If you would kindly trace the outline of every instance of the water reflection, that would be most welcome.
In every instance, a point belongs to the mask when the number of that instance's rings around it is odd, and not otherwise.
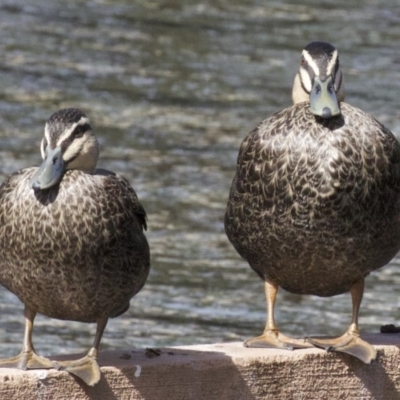
[[[0,118],[0,178],[20,168],[39,163],[39,144],[45,120],[60,107],[79,106],[89,114],[99,136],[102,148],[100,165],[125,175],[133,184],[149,215],[148,239],[152,247],[152,271],[145,289],[132,301],[130,310],[122,317],[110,322],[101,347],[151,346],[241,340],[261,332],[265,320],[263,284],[234,251],[223,233],[223,214],[241,140],[259,121],[291,103],[291,87],[302,47],[313,39],[332,41],[340,49],[349,102],[372,113],[396,132],[400,132],[400,113],[397,106],[400,89],[398,48],[400,11],[396,1],[387,1],[384,6],[377,0],[360,5],[345,1],[307,1],[300,5],[282,1],[266,5],[262,0],[232,1],[122,1],[59,1],[41,0],[29,5],[19,1],[0,1]],[[348,324],[351,310],[347,295],[324,299],[281,292],[279,296],[277,319],[282,331],[293,335],[341,333]],[[377,331],[380,324],[398,321],[400,277],[397,260],[368,279],[360,322],[363,331]],[[91,342],[95,326],[37,317],[35,343],[39,352],[50,354],[85,350]],[[22,337],[22,307],[15,297],[3,289],[0,293],[1,320],[0,329],[0,353],[4,356],[18,353]]]

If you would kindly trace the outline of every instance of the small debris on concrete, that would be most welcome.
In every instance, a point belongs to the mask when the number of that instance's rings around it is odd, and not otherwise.
[[[151,358],[156,357],[161,355],[162,353],[161,349],[157,348],[146,348],[145,353],[148,358]]]
[[[389,325],[385,325],[381,326],[380,331],[382,333],[388,334],[395,333],[400,333],[400,327],[396,327],[396,326],[392,324],[387,324]]]

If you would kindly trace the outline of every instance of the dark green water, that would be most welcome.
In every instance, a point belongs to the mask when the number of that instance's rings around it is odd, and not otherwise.
[[[39,0],[32,2],[1,0],[0,8],[0,179],[20,168],[40,163],[39,145],[46,119],[59,108],[77,106],[86,111],[95,127],[102,146],[100,166],[122,174],[131,181],[148,213],[149,223],[148,237],[152,250],[152,271],[144,290],[132,300],[130,309],[124,316],[109,322],[101,348],[117,348],[205,343],[243,339],[261,333],[265,320],[263,284],[231,247],[223,231],[224,210],[241,140],[262,119],[291,104],[291,87],[303,46],[313,40],[330,41],[338,47],[346,80],[348,102],[373,114],[396,133],[400,134],[399,96],[400,92],[400,7],[396,1],[342,1],[267,2],[260,0],[166,1],[61,1]],[[347,328],[351,310],[349,294],[326,299],[309,296],[298,297],[281,291],[278,301],[277,320],[282,331],[296,335],[339,334]],[[380,324],[400,322],[400,260],[394,259],[390,265],[368,277],[360,321],[362,332],[378,332]],[[95,326],[51,319],[38,316],[33,339],[39,353],[50,354],[85,351],[91,344]],[[16,297],[0,287],[0,356],[14,355],[20,350],[23,326],[22,306]]]

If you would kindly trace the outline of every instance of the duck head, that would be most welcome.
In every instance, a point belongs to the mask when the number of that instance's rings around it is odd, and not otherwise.
[[[44,136],[41,143],[41,153],[43,160],[41,165],[31,179],[31,185],[34,190],[42,190],[51,188],[60,182],[66,170],[71,169],[77,169],[87,173],[92,173],[96,167],[99,155],[99,146],[96,138],[92,131],[89,119],[81,110],[73,108],[61,110],[52,115],[46,123],[44,132]]]
[[[324,118],[329,118],[340,115],[340,102],[344,100],[344,82],[342,73],[340,69],[338,53],[337,48],[326,42],[315,41],[307,45],[302,52],[300,68],[295,78],[293,86],[292,97],[295,104],[301,102],[309,102],[311,111],[315,115]]]

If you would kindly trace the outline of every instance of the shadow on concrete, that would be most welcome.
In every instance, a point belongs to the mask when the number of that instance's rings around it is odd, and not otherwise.
[[[209,345],[210,350],[201,350],[208,346],[204,346],[176,347],[156,349],[119,350],[101,352],[99,359],[102,375],[100,382],[93,387],[89,387],[77,378],[70,375],[71,385],[71,393],[80,395],[82,399],[120,400],[122,398],[132,399],[183,400],[199,400],[203,399],[212,400],[236,399],[245,400],[251,400],[255,399],[240,371],[231,358],[222,351],[213,351],[217,345]],[[54,357],[61,360],[66,356]],[[80,354],[72,357],[80,358]],[[199,347],[198,351],[192,348]],[[75,385],[71,382],[75,380]]]

